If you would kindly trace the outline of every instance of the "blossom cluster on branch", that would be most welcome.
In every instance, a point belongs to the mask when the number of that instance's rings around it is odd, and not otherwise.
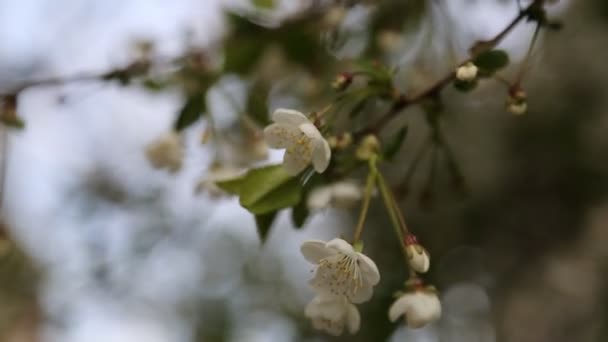
[[[505,105],[507,112],[519,115],[528,111],[527,95],[522,84],[529,58],[541,29],[559,29],[559,23],[546,17],[546,0],[534,0],[526,7],[522,8],[508,25],[492,39],[475,43],[471,48],[468,58],[453,66],[449,73],[428,87],[414,93],[401,90],[395,83],[395,69],[372,57],[392,39],[386,33],[394,21],[377,17],[372,27],[381,38],[369,47],[367,58],[341,63],[327,53],[318,36],[334,37],[338,35],[345,8],[342,4],[327,11],[312,10],[284,21],[282,25],[267,27],[237,15],[228,16],[232,31],[223,46],[223,57],[217,60],[207,52],[192,48],[185,56],[169,61],[169,72],[156,72],[152,48],[146,44],[139,59],[128,66],[97,75],[83,75],[66,79],[57,78],[28,83],[4,93],[0,118],[5,124],[22,128],[27,126],[19,116],[18,98],[22,90],[39,85],[59,84],[71,81],[113,81],[125,86],[135,83],[151,91],[171,88],[180,90],[185,100],[179,109],[171,132],[151,144],[145,152],[152,167],[176,173],[181,169],[183,156],[182,132],[206,116],[207,123],[202,143],[214,142],[217,146],[227,143],[213,123],[213,114],[207,107],[206,94],[224,74],[235,74],[247,81],[247,97],[244,105],[235,102],[239,115],[240,147],[246,157],[231,163],[218,158],[199,187],[215,196],[238,195],[240,205],[254,214],[261,240],[266,237],[278,212],[290,208],[294,227],[301,228],[309,216],[327,207],[348,208],[360,206],[359,218],[351,239],[335,238],[329,241],[311,240],[301,245],[301,253],[315,268],[310,285],[316,295],[303,311],[314,327],[334,335],[358,332],[362,319],[356,305],[373,299],[374,288],[381,283],[381,273],[375,262],[364,253],[362,234],[372,198],[380,197],[393,227],[409,276],[388,310],[388,318],[394,322],[402,317],[409,328],[419,328],[440,318],[441,310],[438,291],[421,278],[431,267],[431,255],[410,230],[399,203],[401,197],[410,192],[409,184],[419,162],[430,149],[432,157],[431,176],[420,197],[423,204],[432,202],[432,187],[437,153],[442,152],[447,156],[447,169],[455,185],[463,187],[464,177],[440,128],[439,121],[445,108],[440,94],[449,85],[462,92],[472,92],[481,82],[496,81],[506,86]],[[431,130],[427,142],[413,160],[400,184],[393,186],[386,180],[384,168],[390,165],[406,140],[409,127],[397,127],[393,135],[387,136],[385,129],[410,106],[420,106]],[[305,71],[307,75],[337,75],[331,79],[310,79],[299,88],[302,98],[315,98],[308,102],[323,109],[309,112],[283,108],[271,111],[268,105],[275,79],[295,70]],[[508,80],[499,73],[510,63],[508,54],[496,47],[518,24],[526,21],[536,24],[527,55],[513,80]],[[264,159],[268,148],[285,150],[282,164],[250,168],[251,163]],[[391,6],[407,5],[391,3],[377,10],[383,16],[391,12]],[[357,176],[366,174],[365,184],[361,186]],[[287,72],[276,66],[285,64]],[[379,107],[385,112],[376,116]]]

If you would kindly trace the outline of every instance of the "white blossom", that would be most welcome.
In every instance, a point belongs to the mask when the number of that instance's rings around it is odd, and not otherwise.
[[[363,195],[363,192],[361,186],[351,181],[341,181],[328,185],[314,188],[308,196],[307,203],[308,208],[313,210],[326,208],[331,206],[339,208],[350,208],[360,201]]]
[[[417,289],[402,295],[392,304],[389,310],[389,319],[394,323],[399,317],[404,316],[405,318],[406,325],[411,328],[419,328],[440,318],[441,314],[441,304],[435,291],[431,289]]]
[[[471,62],[469,62],[457,68],[456,73],[456,78],[461,81],[469,82],[474,80],[477,76],[478,71],[478,67],[474,64]]]
[[[350,334],[354,334],[359,330],[361,318],[358,309],[343,296],[332,296],[318,295],[305,307],[305,316],[311,320],[314,328],[325,331],[332,335],[337,336],[341,335],[346,327]]]
[[[405,239],[406,249],[409,265],[415,271],[419,273],[423,273],[427,272],[430,266],[430,258],[428,253],[424,247],[418,243],[416,238],[413,234],[408,234]]]
[[[181,169],[183,157],[183,148],[180,136],[175,132],[170,132],[152,143],[146,148],[146,157],[154,168],[161,169],[167,169],[171,172],[175,172]]]
[[[527,103],[524,101],[510,101],[507,105],[507,110],[511,113],[517,115],[521,115],[526,113],[527,111]]]
[[[373,287],[379,283],[380,275],[376,264],[368,257],[354,249],[352,245],[342,239],[337,238],[327,242],[318,240],[305,241],[301,247],[302,254],[310,262],[317,265],[316,272],[310,283],[313,288],[318,294],[334,296],[345,296],[351,303],[361,303],[369,300],[373,293]]]
[[[331,150],[328,143],[323,137],[315,125],[303,114],[295,110],[283,109],[278,109],[273,114],[272,118],[274,123],[266,127],[264,131],[265,140],[271,148],[286,149],[283,165],[288,172],[295,175],[303,170],[312,162],[314,169],[320,173],[324,172],[328,166],[331,158]]]

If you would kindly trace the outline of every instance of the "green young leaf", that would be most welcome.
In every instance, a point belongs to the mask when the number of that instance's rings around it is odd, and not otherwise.
[[[235,195],[239,195],[241,190],[241,187],[244,181],[244,176],[236,178],[222,181],[218,181],[214,183],[221,189],[230,194]]]
[[[400,149],[407,135],[408,127],[404,126],[397,132],[393,135],[389,141],[385,146],[383,153],[384,156],[387,160],[391,161],[395,156]]]
[[[263,244],[266,239],[271,228],[277,213],[277,211],[268,213],[255,216],[255,219],[258,233]]]
[[[301,198],[301,188],[298,179],[294,178],[277,187],[257,200],[249,204],[243,204],[243,195],[241,195],[241,204],[251,212],[255,214],[262,214],[293,206],[299,202]]]
[[[251,0],[251,3],[255,6],[261,9],[273,9],[275,6],[276,5],[274,0]]]
[[[492,50],[482,53],[474,59],[473,63],[485,74],[492,74],[498,70],[505,67],[509,64],[509,56],[505,51],[501,50]]]
[[[254,214],[263,214],[292,206],[300,202],[302,189],[297,178],[293,177],[285,171],[282,165],[273,165],[251,170],[245,176],[240,186],[240,204]]]
[[[205,93],[202,94],[198,93],[187,98],[179,113],[177,120],[174,124],[174,128],[176,131],[180,131],[188,127],[198,120],[202,114],[206,109],[206,104]]]

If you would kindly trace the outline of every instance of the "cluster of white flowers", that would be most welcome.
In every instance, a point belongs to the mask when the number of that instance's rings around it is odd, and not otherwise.
[[[370,300],[373,295],[373,290],[380,280],[379,270],[373,260],[361,253],[362,245],[355,243],[355,247],[340,237],[329,241],[312,240],[304,242],[300,248],[305,259],[316,266],[310,284],[316,295],[306,307],[304,312],[306,317],[310,319],[314,328],[337,336],[346,331],[354,335],[360,329],[361,317],[355,304],[360,304]],[[331,156],[330,146],[338,147],[337,140],[332,144],[325,140],[317,127],[303,114],[297,111],[288,109],[277,109],[272,116],[274,123],[265,128],[264,135],[267,144],[272,148],[286,149],[283,162],[284,169],[295,176],[312,164],[314,170],[321,173],[327,169]],[[410,328],[419,328],[439,318],[441,311],[441,306],[435,290],[431,287],[424,287],[418,277],[414,276],[406,284],[407,291],[392,304],[389,311],[389,320],[394,321],[404,315],[406,323]],[[313,189],[307,200],[308,209],[320,209],[331,205],[341,207],[351,206],[362,199],[363,194],[360,186],[351,182],[343,181]],[[410,268],[417,273],[426,273],[430,266],[430,258],[425,248],[418,243],[414,235],[408,233],[404,242]],[[356,151],[356,157],[363,161],[369,160],[379,152],[379,142],[375,136],[371,135],[365,137]],[[474,65],[458,71],[462,77],[475,79],[477,69]]]
[[[358,310],[353,304],[363,303],[371,299],[373,292],[373,287],[379,283],[380,275],[376,264],[367,256],[355,250],[352,245],[342,239],[337,238],[327,242],[317,240],[305,241],[301,248],[302,253],[307,260],[313,264],[317,265],[314,276],[310,283],[317,296],[306,306],[305,315],[313,322],[313,326],[317,329],[324,330],[333,335],[342,335],[345,325],[350,333],[354,334],[359,330],[360,322],[360,316]]]

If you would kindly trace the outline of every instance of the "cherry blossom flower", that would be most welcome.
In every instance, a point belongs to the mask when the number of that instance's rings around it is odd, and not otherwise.
[[[314,169],[320,173],[324,172],[328,167],[331,157],[331,150],[328,143],[323,137],[315,125],[303,114],[297,111],[288,109],[278,109],[273,114],[272,118],[274,123],[266,127],[264,131],[265,141],[271,148],[280,149],[286,149],[283,162],[285,169],[290,173],[295,175],[299,173],[307,167],[312,162]]]
[[[406,325],[411,328],[420,328],[440,318],[441,314],[441,304],[435,290],[431,287],[417,289],[407,292],[399,297],[391,306],[389,310],[389,318],[393,323],[401,316],[405,317]]]
[[[346,327],[350,334],[354,334],[359,330],[360,324],[360,315],[358,309],[343,296],[332,296],[318,295],[305,307],[305,316],[311,320],[314,328],[325,331],[332,335],[337,336],[341,335]]]
[[[427,272],[430,266],[430,258],[428,253],[424,247],[419,244],[415,236],[409,233],[405,238],[406,250],[410,267],[415,271],[419,273],[423,273]]]
[[[318,240],[305,241],[301,247],[302,254],[309,262],[318,265],[314,276],[310,283],[317,294],[336,296],[345,296],[351,303],[362,303],[369,300],[373,293],[373,287],[379,283],[380,275],[376,264],[368,257],[354,249],[352,245],[342,239],[337,238],[327,242]]]

